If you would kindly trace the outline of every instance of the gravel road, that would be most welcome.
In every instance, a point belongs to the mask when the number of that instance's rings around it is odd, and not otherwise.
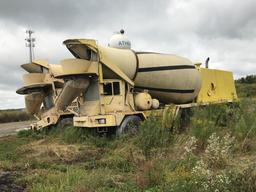
[[[0,137],[11,135],[13,135],[17,134],[17,132],[21,130],[28,129],[30,124],[33,122],[30,121],[25,121],[21,122],[17,122],[5,123],[0,124]]]

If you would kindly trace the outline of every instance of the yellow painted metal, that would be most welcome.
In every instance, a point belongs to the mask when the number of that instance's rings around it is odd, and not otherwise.
[[[37,73],[28,73],[23,75],[24,86],[17,90],[16,92],[19,94],[27,94],[32,90],[36,88],[38,88],[43,89],[43,88],[52,86],[52,82],[49,81],[49,74]]]
[[[99,64],[99,83],[100,83],[98,87],[98,90],[100,94],[99,95],[99,102],[98,100],[99,104],[100,112],[101,115],[105,114],[105,110],[104,95],[103,87],[104,79],[103,81],[104,76],[103,78],[102,64],[100,62]],[[85,111],[86,114],[86,107],[84,111]]]
[[[31,73],[27,74],[24,74],[23,77],[24,85],[29,86],[27,85],[40,84],[45,82],[45,78],[46,74],[40,73]]]
[[[74,126],[79,127],[89,128],[108,127],[115,127],[120,125],[126,116],[130,116],[134,115],[142,117],[140,118],[142,119],[146,119],[146,115],[142,112],[136,111],[128,111],[124,112],[120,112],[110,113],[106,115],[97,115],[79,116],[74,116],[73,118]],[[102,120],[106,123],[100,123],[100,120]]]
[[[65,44],[67,47],[68,49],[70,46],[74,46],[76,44],[83,44],[90,48],[91,49],[96,52],[98,51],[98,46],[96,40],[92,39],[70,39],[66,40],[62,43]]]
[[[154,99],[156,98],[163,103],[184,103],[191,102],[197,95],[200,89],[201,82],[200,75],[198,71],[190,60],[176,55],[168,54],[162,54],[142,52],[135,52],[129,49],[119,49],[97,45],[96,41],[83,39],[73,40],[68,40],[64,42],[69,50],[78,58],[88,59],[88,55],[86,54],[91,47],[93,47],[93,51],[98,54],[98,61],[103,64],[103,68],[104,78],[112,79],[120,77],[131,85],[141,89],[147,89]],[[172,68],[172,70],[161,70],[164,68]]]
[[[49,64],[49,68],[50,66],[49,71],[53,76],[58,76],[62,74],[63,71],[61,65],[53,64]],[[56,79],[53,80],[56,81]]]
[[[150,94],[146,92],[140,92],[142,93],[137,93],[134,97],[134,102],[137,110],[143,110],[141,111],[148,110],[152,107],[152,98]]]
[[[49,62],[42,60],[36,60],[31,63],[25,64],[24,63],[21,67],[28,72],[23,77],[24,86],[16,91],[19,94],[25,95],[25,99],[26,109],[28,113],[32,114],[37,117],[39,121],[30,126],[33,128],[38,129],[43,128],[57,123],[61,115],[72,115],[76,112],[73,109],[72,103],[68,106],[67,110],[63,111],[57,111],[56,106],[46,107],[44,103],[42,106],[43,101],[47,101],[50,102],[52,98],[53,103],[56,103],[56,99],[60,94],[63,88],[64,80],[62,79],[57,79],[53,76],[63,75],[63,70],[62,65],[47,64]],[[97,65],[93,65],[89,70],[98,73]],[[67,69],[71,72],[69,73],[74,73],[74,70]],[[71,66],[77,63],[72,62]],[[76,101],[72,102],[76,104]]]
[[[111,58],[111,54],[109,54],[113,52],[108,52],[109,49],[111,49],[113,48],[109,48],[105,49],[102,47],[100,47],[98,46],[96,41],[92,39],[71,39],[63,42],[67,47],[68,48],[75,50],[78,55],[83,55],[87,47],[92,50],[96,53],[98,53],[100,58],[99,58],[101,63],[112,71],[121,78],[123,79],[131,85],[133,86],[134,84],[128,76],[118,67],[117,63],[113,63],[112,59]],[[119,55],[116,57],[120,59],[118,60],[126,61],[127,59],[127,64],[129,64],[129,59],[128,61],[129,56],[133,55],[134,57],[134,61],[136,61],[134,54],[130,51],[126,50],[127,55],[121,54],[123,55]],[[116,49],[112,49],[114,50],[117,52],[121,51],[117,49]],[[78,46],[76,45],[82,44],[83,46],[84,47]],[[126,56],[126,58],[123,57]],[[135,73],[135,68],[134,71]]]
[[[37,130],[44,128],[51,125],[55,125],[58,121],[60,117],[63,114],[59,113],[56,113],[56,112],[54,108],[53,109],[53,110],[55,113],[52,112],[52,109],[50,114],[48,110],[47,114],[47,116],[45,112],[43,116],[41,116],[40,120],[35,123],[34,123],[30,125],[32,129]]]
[[[89,85],[90,84],[89,79],[84,79],[83,78],[79,79],[69,80],[70,81],[66,82],[61,93],[59,94],[57,99],[55,105],[58,110],[64,110],[82,93],[85,92]]]
[[[42,66],[46,68],[49,68],[49,64],[47,60],[35,60],[32,62],[38,65]]]
[[[135,77],[137,65],[137,61],[135,53],[131,50],[122,49],[118,49],[114,48],[101,46],[99,44],[98,50],[99,48],[100,58],[101,62],[105,63],[106,60],[108,65],[108,63],[111,63],[113,65],[114,65],[120,69],[129,79],[133,79]],[[108,78],[112,78],[110,75]]]
[[[21,66],[30,74],[24,75],[24,80],[25,86],[16,92],[22,94],[26,94],[26,103],[28,111],[34,113],[40,117],[40,121],[35,126],[35,128],[41,128],[57,123],[60,117],[63,115],[75,114],[74,121],[74,125],[80,127],[98,128],[99,127],[112,127],[119,126],[125,117],[131,115],[135,115],[140,116],[144,119],[151,114],[167,116],[166,114],[170,114],[177,115],[179,109],[201,105],[205,105],[213,103],[230,102],[237,100],[236,92],[232,72],[210,69],[200,68],[200,63],[194,64],[189,60],[185,58],[173,55],[138,52],[137,53],[131,50],[124,50],[100,46],[95,40],[89,39],[71,39],[63,42],[71,52],[77,59],[70,59],[64,60],[58,65],[48,64],[48,62],[40,60]],[[133,90],[134,86],[141,89],[148,89],[150,95],[165,104],[174,103],[186,103],[182,105],[166,105],[161,109],[152,110],[152,108],[148,107],[135,108],[134,94]],[[49,98],[53,98],[53,107],[40,107],[44,98],[46,102]],[[112,94],[104,93],[107,84],[111,84],[112,90]],[[137,107],[147,99],[143,98],[136,102]],[[77,105],[77,110],[72,110],[71,106],[74,101]],[[118,92],[114,93],[114,84]]]
[[[30,114],[35,114],[39,112],[41,105],[45,96],[44,93],[43,93],[37,92],[39,93],[32,93],[25,96],[25,101],[26,111]]]
[[[138,72],[138,73],[135,79],[135,86],[148,88],[149,92],[153,98],[157,99],[161,102],[166,104],[170,103],[174,103],[178,104],[191,102],[197,95],[200,89],[201,84],[201,80],[200,75],[198,71],[190,60],[182,57],[170,54],[138,54],[139,66],[140,69],[156,68],[161,67],[166,67],[174,70],[158,70],[150,72]]]
[[[220,70],[203,68],[199,69],[201,76],[202,80],[202,84],[201,89],[197,97],[196,102],[199,103],[208,103],[226,101],[233,101],[237,100],[237,96],[234,81],[232,72]]]
[[[108,114],[110,115],[104,115],[88,116],[74,117],[74,126],[81,127],[93,128],[98,127],[109,127],[116,126],[116,119],[115,115]],[[105,123],[103,123],[101,125],[100,121],[102,118]]]
[[[131,80],[124,72],[107,58],[108,57],[103,56],[101,59],[102,63],[110,69],[117,75],[131,85],[134,86],[134,82],[132,81]]]
[[[103,83],[103,78],[102,65],[103,64],[99,63],[98,71],[99,75],[99,82],[102,83]]]
[[[90,61],[82,59],[65,59],[60,62],[61,68],[62,71],[60,75],[54,76],[59,78],[60,77],[65,76],[85,74],[92,75],[98,75],[98,62]]]
[[[179,107],[179,105],[169,104],[170,105],[165,105],[164,108],[155,109],[153,110],[149,110],[143,111],[144,114],[147,119],[148,117],[153,115],[154,116],[161,116],[161,117],[165,115],[165,114],[170,112],[174,114],[176,110],[177,107]]]
[[[57,78],[61,78],[67,76],[76,76],[77,78],[75,79],[69,80],[66,82],[64,87],[62,91],[59,95],[57,99],[55,104],[58,109],[60,110],[64,110],[71,104],[73,100],[79,96],[81,94],[85,92],[89,85],[91,76],[98,76],[99,69],[98,68],[98,62],[81,59],[67,59],[61,61],[61,65],[62,71],[61,75],[55,77]],[[77,76],[78,75],[85,75],[82,77],[78,78]]]
[[[31,63],[22,64],[21,67],[25,70],[30,73],[41,73],[42,71],[42,67],[47,68],[45,69],[49,69],[49,65],[47,61],[45,60],[35,60]]]

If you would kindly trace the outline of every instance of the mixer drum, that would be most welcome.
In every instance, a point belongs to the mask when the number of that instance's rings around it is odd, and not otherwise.
[[[191,102],[198,94],[200,90],[201,84],[201,79],[199,71],[196,69],[194,64],[189,60],[185,58],[179,56],[168,54],[163,54],[148,52],[135,52],[131,50],[125,50],[99,46],[99,49],[104,52],[104,53],[111,62],[119,67],[130,79],[134,80],[135,88],[143,90],[144,89],[148,90],[151,96],[157,99],[163,103],[172,103],[179,104]],[[108,75],[105,77],[112,78]],[[110,74],[106,71],[105,72],[106,74]]]
[[[137,53],[138,58],[139,66],[137,70],[137,74],[135,80],[135,87],[141,89],[147,89],[152,96],[153,97],[158,99],[164,103],[184,103],[191,102],[198,94],[200,90],[201,84],[201,80],[199,72],[191,62],[187,59],[178,56],[172,55],[163,54],[147,53]]]

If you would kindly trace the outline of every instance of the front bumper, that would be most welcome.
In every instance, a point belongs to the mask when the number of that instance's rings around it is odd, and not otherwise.
[[[94,116],[87,116],[75,117],[73,118],[74,124],[74,126],[79,127],[95,128],[100,127],[110,127],[117,126],[116,119],[117,118],[113,115],[98,115]]]

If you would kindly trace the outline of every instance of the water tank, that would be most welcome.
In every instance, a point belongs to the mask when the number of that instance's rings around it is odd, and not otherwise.
[[[160,105],[159,101],[156,99],[152,99],[152,108],[154,109],[158,109]]]
[[[124,30],[120,30],[120,32],[113,34],[111,38],[110,39],[109,43],[109,47],[121,49],[131,49],[131,43],[127,36],[124,34]]]
[[[135,105],[138,111],[139,110],[149,110],[152,106],[152,99],[150,95],[150,94],[147,93],[147,92],[144,92],[136,94],[134,99],[135,101]]]

